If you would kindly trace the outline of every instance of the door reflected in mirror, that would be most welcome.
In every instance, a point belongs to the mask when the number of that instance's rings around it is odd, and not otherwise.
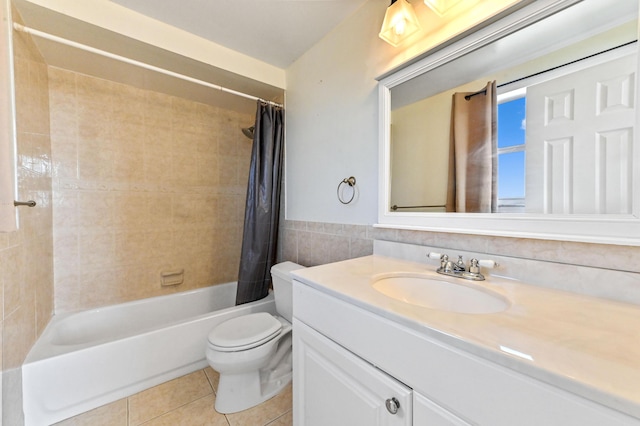
[[[494,175],[497,202],[491,211],[496,213],[565,214],[631,214],[633,209],[633,159],[636,115],[637,25],[637,7],[635,0],[621,0],[613,2],[591,2],[587,5],[578,4],[453,60],[436,66],[424,73],[391,87],[389,143],[388,211],[407,212],[473,212],[454,208],[446,201],[452,186],[451,167],[455,134],[452,130],[452,101],[454,93],[477,92],[489,81],[497,81],[495,144],[494,151],[496,171]],[[471,191],[487,191],[485,183]],[[575,24],[589,21],[588,28]]]

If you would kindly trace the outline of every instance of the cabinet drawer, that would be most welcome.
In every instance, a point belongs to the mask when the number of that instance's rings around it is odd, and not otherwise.
[[[294,320],[293,342],[294,361],[294,425],[299,426],[373,426],[412,426],[412,390],[375,367],[301,323]],[[398,410],[394,414],[387,409],[387,400],[392,400]]]

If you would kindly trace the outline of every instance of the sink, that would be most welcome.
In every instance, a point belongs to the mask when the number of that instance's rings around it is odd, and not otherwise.
[[[438,279],[428,275],[412,274],[395,274],[378,277],[373,283],[373,288],[379,292],[389,297],[409,304],[438,310],[469,314],[481,314],[501,312],[509,308],[510,304],[507,299],[500,294],[473,284],[455,283]]]

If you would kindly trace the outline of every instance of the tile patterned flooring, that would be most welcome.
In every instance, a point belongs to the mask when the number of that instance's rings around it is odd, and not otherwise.
[[[216,371],[209,367],[164,383],[131,396],[60,422],[56,426],[177,426],[292,426],[292,388],[290,384],[282,393],[255,407],[238,413],[223,415],[213,410],[219,375]]]

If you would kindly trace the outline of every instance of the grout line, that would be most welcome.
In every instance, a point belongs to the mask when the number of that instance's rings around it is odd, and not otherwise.
[[[145,420],[144,422],[137,425],[135,426],[143,426],[148,423],[161,417],[171,413],[191,404],[208,397],[213,394],[212,392],[212,394],[208,394],[201,397],[195,399],[182,405],[176,407],[171,410],[149,419]]]
[[[267,426],[272,424],[292,411],[292,409],[289,409],[277,417],[269,421],[263,426]]]
[[[217,395],[215,387],[212,381],[209,376],[209,375],[206,374],[206,367],[203,369],[202,370],[212,390],[213,395],[215,396]]]
[[[134,426],[143,426],[151,421],[175,411],[211,395],[214,395],[215,399],[215,392],[210,382],[208,377],[203,368],[200,371],[204,376],[210,386],[211,392],[207,394],[187,402],[168,411],[166,411],[152,418],[150,418],[139,424]],[[155,386],[154,387],[160,386],[174,380],[176,380],[186,376],[182,376],[168,381]],[[130,426],[129,414],[127,412],[127,425]],[[127,408],[129,408],[129,397],[128,396],[127,401]],[[193,374],[198,371],[191,373],[188,374]],[[145,392],[142,391],[138,393]],[[148,390],[153,388],[149,388]]]

